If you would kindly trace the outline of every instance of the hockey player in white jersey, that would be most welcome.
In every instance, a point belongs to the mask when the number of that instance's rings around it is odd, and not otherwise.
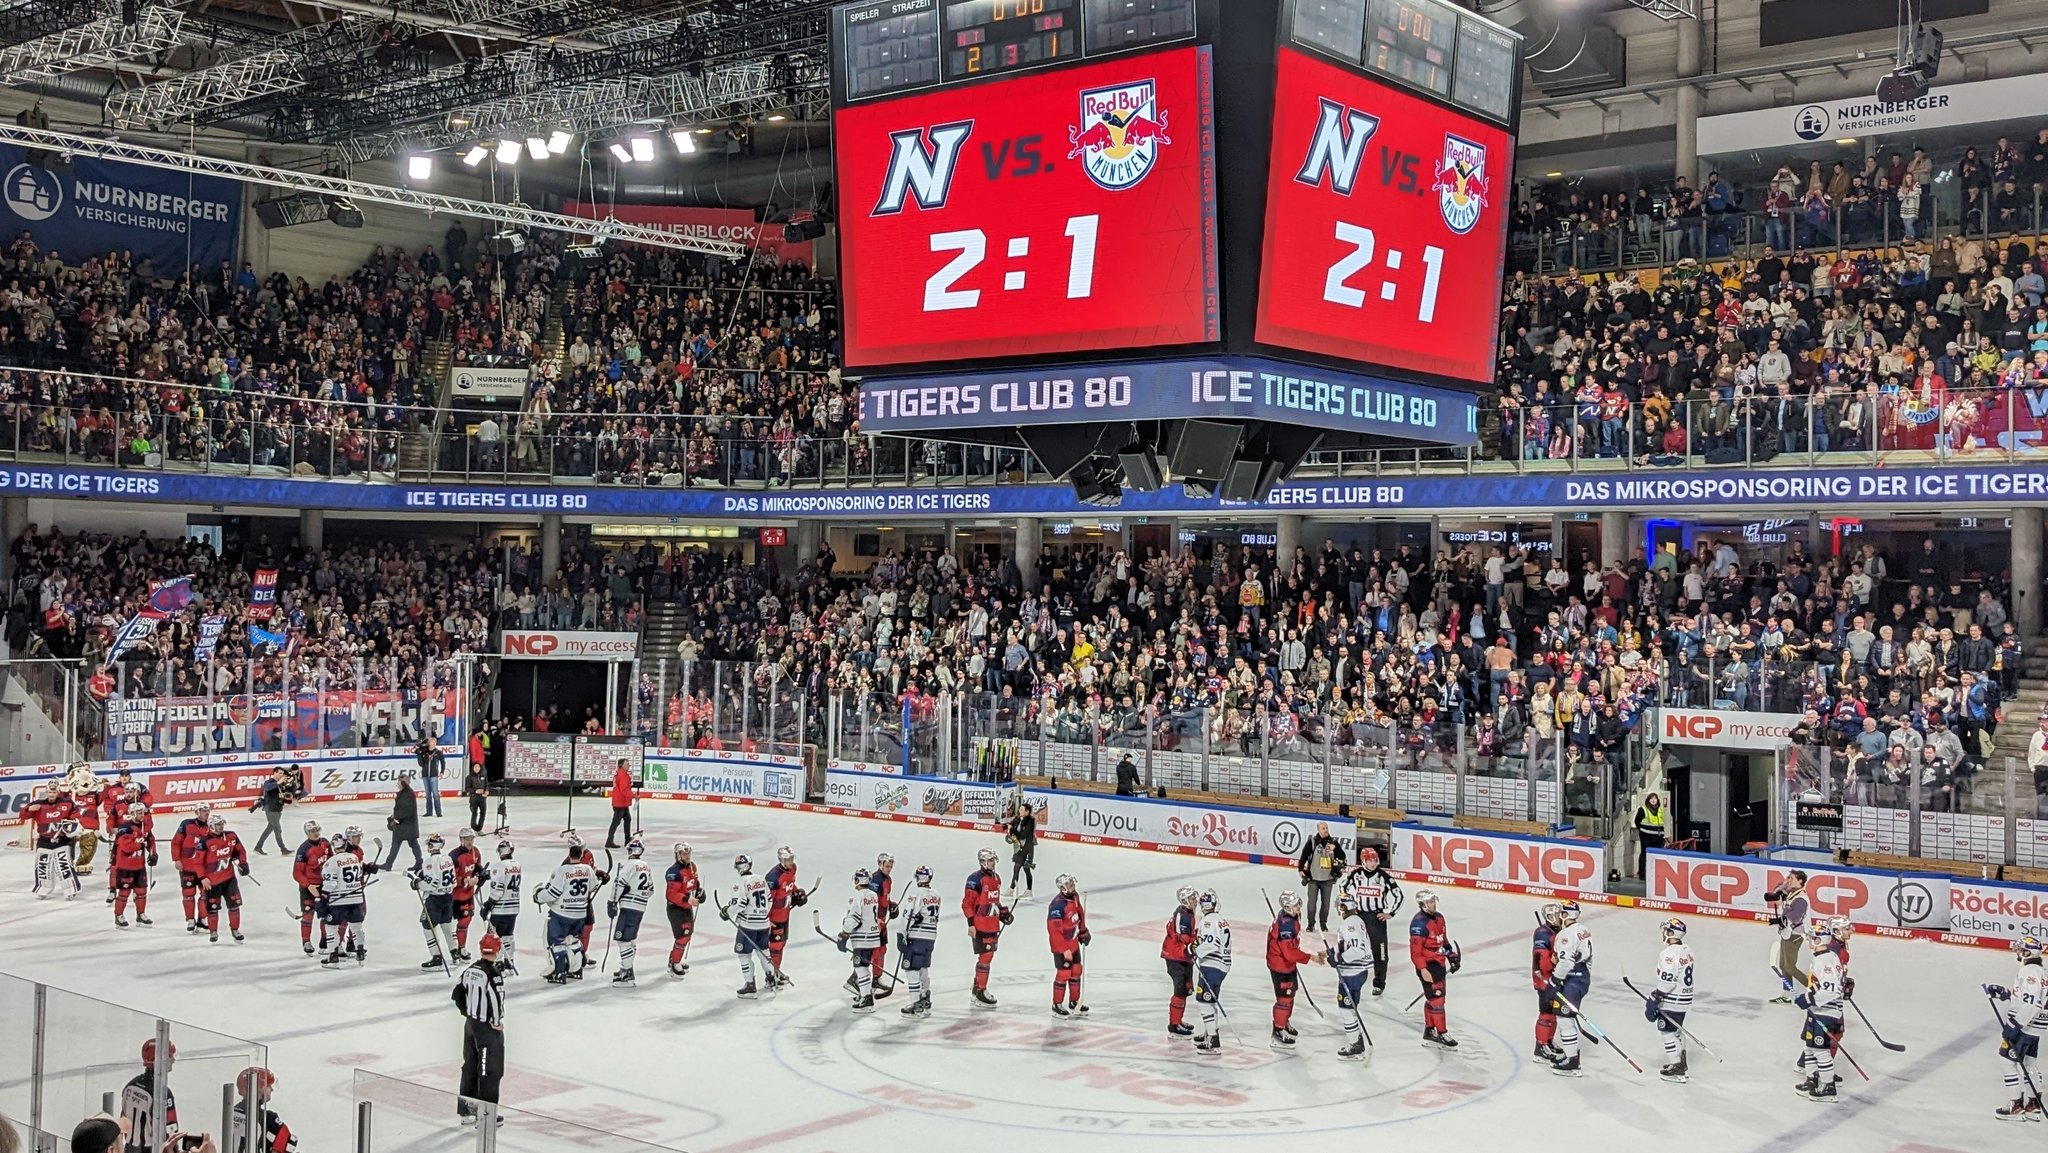
[[[1338,1005],[1343,1018],[1347,1044],[1337,1055],[1347,1060],[1364,1060],[1366,1056],[1365,1030],[1360,1014],[1362,1001],[1373,978],[1376,945],[1358,899],[1348,888],[1337,897],[1340,920],[1337,940],[1328,952],[1329,963],[1335,968],[1339,986]]]
[[[1666,1061],[1659,1075],[1668,1082],[1685,1083],[1688,1079],[1688,1061],[1682,1029],[1694,997],[1694,957],[1685,940],[1687,927],[1684,921],[1671,917],[1661,924],[1660,932],[1664,945],[1657,963],[1657,984],[1645,1002],[1645,1016],[1661,1032]]]
[[[738,877],[731,890],[732,902],[719,908],[720,918],[733,924],[735,931],[735,951],[739,957],[745,984],[735,992],[738,997],[751,998],[757,995],[756,962],[763,966],[761,975],[772,992],[779,974],[769,959],[770,914],[772,898],[767,880],[753,874],[751,858],[743,854],[735,857],[734,866]]]
[[[454,891],[457,877],[455,864],[446,851],[446,840],[440,833],[434,833],[426,839],[426,852],[419,867],[410,874],[410,881],[421,902],[421,925],[430,953],[429,959],[420,966],[424,970],[447,970],[447,956],[453,953]]]
[[[1197,998],[1202,1018],[1202,1034],[1194,1041],[1197,1051],[1212,1054],[1220,1053],[1220,991],[1230,969],[1231,955],[1231,932],[1229,923],[1220,911],[1220,902],[1214,890],[1205,890],[1198,899],[1197,909],[1199,917],[1194,953],[1197,973]]]
[[[2043,1105],[2032,1063],[2038,1058],[2041,1035],[2048,1027],[2048,970],[2044,970],[2042,940],[2029,934],[2016,940],[2013,946],[2020,967],[2011,987],[1989,984],[1981,986],[2001,1018],[2000,1056],[2008,1063],[2002,1076],[2010,1103],[1994,1111],[1996,1116],[2008,1120],[2040,1120],[2043,1116]]]
[[[899,903],[900,917],[897,940],[902,975],[909,983],[911,1002],[901,1010],[903,1017],[926,1017],[931,1009],[930,965],[937,937],[942,898],[931,887],[933,872],[927,867],[919,866],[913,875],[913,885]]]
[[[545,938],[552,958],[552,968],[545,978],[551,984],[563,984],[570,980],[580,980],[583,966],[582,930],[589,917],[599,884],[597,871],[584,860],[584,852],[579,843],[572,842],[562,863],[557,866],[548,882],[535,892],[534,902],[549,909]]]
[[[872,1013],[874,1006],[872,965],[875,951],[881,944],[881,919],[879,907],[879,895],[871,885],[871,872],[864,868],[856,871],[853,877],[854,891],[849,898],[837,939],[840,948],[851,953],[853,964],[853,997],[851,1007],[855,1013]]]
[[[1815,1102],[1834,1103],[1839,1079],[1835,1074],[1835,1056],[1843,1031],[1844,998],[1843,975],[1839,957],[1832,951],[1832,931],[1824,921],[1808,920],[1806,934],[1811,955],[1806,988],[1795,997],[1795,1005],[1806,1011],[1800,1067],[1809,1070],[1806,1079],[1795,1087]]]
[[[369,877],[377,871],[377,866],[363,859],[361,843],[363,834],[359,827],[351,825],[332,841],[333,852],[322,865],[319,901],[316,911],[329,927],[330,952],[320,963],[326,968],[340,965],[344,954],[353,954],[359,966],[366,962],[366,944],[364,933],[365,891]]]
[[[611,893],[606,912],[612,923],[613,939],[619,947],[619,968],[612,976],[612,984],[630,986],[635,983],[634,962],[637,950],[637,938],[646,909],[656,890],[656,882],[650,867],[644,860],[644,842],[636,834],[626,843],[627,860],[614,869]]]
[[[1558,904],[1558,914],[1562,923],[1553,940],[1553,981],[1559,1006],[1555,1048],[1563,1055],[1553,1064],[1553,1071],[1563,1076],[1580,1077],[1580,1027],[1577,1014],[1590,988],[1593,942],[1590,930],[1580,922],[1580,907],[1575,900]]]
[[[514,932],[520,907],[523,875],[521,867],[514,858],[515,846],[508,840],[500,840],[496,847],[496,859],[487,865],[479,910],[501,942],[502,959],[509,972],[517,972],[512,968],[515,948]]]

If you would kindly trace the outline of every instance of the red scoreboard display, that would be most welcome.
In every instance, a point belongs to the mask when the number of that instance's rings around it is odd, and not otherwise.
[[[1211,49],[1193,43],[1193,0],[880,0],[838,10],[835,41],[842,97],[834,118],[845,363],[855,369],[1198,345],[1221,340]]]
[[[1299,13],[1318,0],[1297,0],[1297,21],[1279,49],[1255,338],[1262,345],[1471,383],[1492,382],[1498,353],[1499,298],[1505,258],[1514,143],[1504,123],[1511,108],[1515,59],[1512,38],[1425,0],[1377,0],[1361,11],[1357,28],[1312,27]],[[1487,119],[1422,98],[1417,91],[1488,113]]]

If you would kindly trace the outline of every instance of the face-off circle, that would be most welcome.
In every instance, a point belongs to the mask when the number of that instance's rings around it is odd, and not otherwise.
[[[1049,1017],[1048,979],[1034,974],[991,978],[1001,1008],[969,1010],[966,989],[947,988],[932,1018],[902,1019],[898,998],[880,1002],[874,1016],[854,1017],[838,999],[791,1014],[771,1035],[772,1050],[786,1069],[823,1087],[907,1110],[1012,1128],[1151,1136],[1339,1132],[1415,1120],[1488,1097],[1510,1080],[1520,1061],[1500,1039],[1462,1027],[1456,1055],[1422,1046],[1411,1027],[1368,1012],[1365,1021],[1379,1043],[1370,1063],[1341,1062],[1334,1054],[1342,1041],[1298,999],[1294,1024],[1301,1034],[1291,1052],[1268,1046],[1270,989],[1263,971],[1235,974],[1248,979],[1235,1020],[1242,1046],[1225,1026],[1222,1052],[1212,1059],[1164,1033],[1163,973],[1123,971],[1087,974],[1091,1018],[1065,1021]],[[1199,1027],[1199,1008],[1191,1000],[1185,1019]],[[1130,1022],[1153,1017],[1159,1027],[1140,1027]]]

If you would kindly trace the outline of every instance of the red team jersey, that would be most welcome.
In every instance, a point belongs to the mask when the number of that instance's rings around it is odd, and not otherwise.
[[[694,909],[698,903],[697,893],[700,887],[697,870],[693,864],[687,865],[678,862],[671,865],[666,874],[666,900],[668,905],[682,909]]]
[[[1532,984],[1534,989],[1541,991],[1548,989],[1553,982],[1555,930],[1546,924],[1540,923],[1535,931],[1532,946]]]
[[[1442,915],[1418,910],[1411,922],[1409,942],[1411,961],[1416,969],[1425,970],[1432,964],[1447,964],[1449,952],[1446,924]]]
[[[1197,924],[1194,911],[1177,906],[1166,924],[1161,956],[1165,960],[1177,962],[1192,962],[1192,950],[1197,938]]]
[[[178,824],[171,841],[171,854],[174,865],[180,872],[196,874],[202,871],[196,857],[200,843],[205,838],[207,831],[206,820],[189,816]]]
[[[118,826],[114,837],[113,854],[113,866],[116,870],[141,871],[146,867],[148,856],[153,847],[153,837],[146,826],[131,823]]]
[[[217,834],[209,834],[201,843],[195,855],[196,870],[211,885],[221,885],[234,877],[238,867],[246,871],[248,859],[246,851],[238,835],[230,829]]]
[[[1076,953],[1080,946],[1080,935],[1086,928],[1085,911],[1078,897],[1057,894],[1048,905],[1047,926],[1049,945],[1054,954]]]
[[[1000,918],[1002,883],[1000,876],[992,870],[977,870],[966,881],[961,910],[973,931],[984,934],[994,934],[1000,932],[1002,925]]]
[[[457,901],[473,901],[481,876],[481,855],[474,847],[459,845],[449,855],[455,871],[455,878],[451,897]]]
[[[1284,974],[1294,973],[1299,965],[1312,962],[1313,956],[1301,947],[1299,939],[1299,918],[1282,911],[1270,926],[1267,934],[1266,961],[1269,971]]]
[[[314,838],[303,843],[295,853],[292,873],[295,883],[304,888],[317,891],[321,884],[321,868],[332,853],[331,845],[325,838]]]
[[[786,867],[779,863],[769,869],[765,877],[771,900],[769,916],[771,923],[785,923],[789,920],[792,909],[790,898],[798,886],[798,870],[793,867]]]

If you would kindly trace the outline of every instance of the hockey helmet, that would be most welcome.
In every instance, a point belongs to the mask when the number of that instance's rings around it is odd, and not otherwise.
[[[475,839],[477,834],[474,830],[465,827],[458,831],[458,839],[465,844],[471,842]]]
[[[734,867],[737,873],[744,875],[750,873],[752,866],[751,858],[745,854],[738,854],[734,860]]]
[[[857,889],[868,887],[872,873],[867,868],[857,868],[853,875],[853,884]]]
[[[500,860],[508,860],[512,858],[514,854],[514,844],[508,840],[501,839],[497,845],[497,854]]]
[[[322,828],[316,820],[307,820],[303,826],[303,832],[306,837],[311,838],[317,838]]]
[[[1192,907],[1199,895],[1198,891],[1191,887],[1183,886],[1176,890],[1176,903],[1182,906]]]
[[[914,882],[920,886],[928,886],[933,878],[933,873],[928,867],[919,865],[913,873]]]
[[[1675,944],[1683,941],[1687,930],[1687,925],[1683,920],[1675,917],[1664,920],[1660,926],[1660,933],[1664,941],[1669,944]]]
[[[645,845],[641,838],[635,836],[627,842],[626,849],[630,859],[638,859],[644,855]]]
[[[126,812],[127,816],[132,820],[142,819],[148,815],[148,810],[147,806],[137,803],[132,803],[127,806]]]
[[[1218,911],[1220,904],[1218,896],[1214,890],[1210,889],[1202,892],[1198,898],[1198,906],[1203,913],[1212,913]]]
[[[2023,935],[2015,940],[2013,944],[2014,951],[2017,957],[2022,960],[2035,960],[2041,958],[2043,954],[2043,943],[2040,938],[2032,935]]]
[[[997,861],[997,854],[992,850],[984,848],[978,852],[977,857],[978,863],[984,868],[993,868]]]
[[[1838,915],[1829,922],[1830,931],[1833,937],[1838,940],[1848,940],[1854,933],[1854,923],[1845,915]]]
[[[1537,911],[1537,918],[1540,923],[1554,929],[1562,926],[1563,922],[1562,910],[1559,904],[1553,902],[1542,905]]]
[[[225,814],[213,814],[208,817],[207,824],[209,831],[214,832],[224,831],[226,827]]]
[[[792,847],[785,845],[777,848],[776,853],[776,858],[779,863],[792,863],[796,857]]]
[[[1360,847],[1358,853],[1358,861],[1360,866],[1369,871],[1378,868],[1380,861],[1380,855],[1378,849],[1369,845]]]
[[[1427,888],[1421,888],[1415,892],[1415,901],[1418,907],[1436,905],[1438,897],[1434,890]]]
[[[1336,903],[1340,914],[1348,915],[1360,912],[1360,904],[1356,896],[1349,892],[1343,892],[1338,895]]]
[[[479,942],[479,956],[488,959],[493,959],[502,953],[502,938],[494,931],[487,931]]]
[[[1055,878],[1055,888],[1057,892],[1068,895],[1074,895],[1077,891],[1078,881],[1070,874],[1062,873]]]
[[[442,852],[446,844],[445,838],[442,834],[434,833],[426,837],[425,846],[429,852],[436,853]]]
[[[1556,907],[1561,923],[1567,925],[1576,923],[1580,916],[1581,911],[1579,903],[1573,899],[1558,903]]]
[[[1299,894],[1291,890],[1282,890],[1277,900],[1278,907],[1283,911],[1289,913],[1299,913],[1302,906],[1302,899]]]
[[[201,819],[205,819],[211,811],[211,804],[202,801],[195,804],[192,811],[195,818]]]
[[[360,846],[363,838],[363,830],[358,826],[351,824],[344,829],[343,838],[351,845]]]
[[[880,871],[887,871],[895,862],[895,858],[891,854],[884,852],[877,855],[877,866]]]
[[[156,1065],[157,1047],[157,1040],[153,1037],[144,1040],[141,1049],[141,1057],[144,1064],[151,1066]],[[175,1060],[177,1049],[173,1042],[168,1047],[168,1063]]]
[[[1829,924],[1824,920],[1817,918],[1806,924],[1806,935],[1809,941],[1816,949],[1826,947],[1833,939],[1832,929]]]
[[[680,842],[673,845],[673,854],[676,860],[681,861],[685,861],[690,855],[692,851],[691,847],[688,843]]]
[[[236,1077],[236,1091],[239,1096],[261,1102],[269,1099],[273,1094],[276,1078],[270,1070],[260,1067],[250,1067],[241,1071]]]
[[[573,829],[564,830],[564,840],[567,846],[572,852],[581,849],[584,843],[577,831]]]

